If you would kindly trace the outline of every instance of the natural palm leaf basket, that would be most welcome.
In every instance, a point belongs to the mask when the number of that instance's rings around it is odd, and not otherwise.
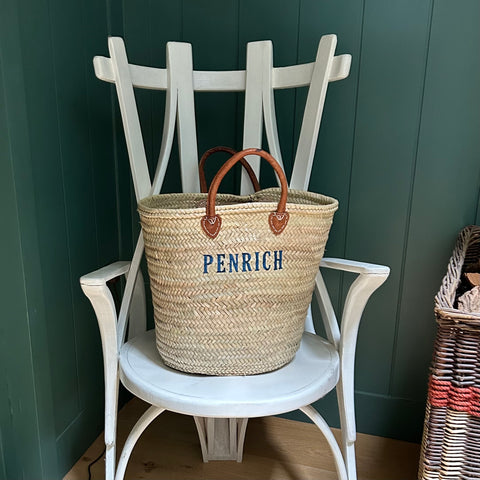
[[[339,204],[335,199],[311,192],[288,190],[285,175],[276,161],[266,152],[248,148],[231,157],[217,173],[207,194],[165,194],[142,199],[138,205],[143,233],[153,301],[157,348],[165,364],[181,371],[214,375],[242,375],[262,373],[279,368],[290,361],[298,349],[318,270],[334,214]],[[216,194],[219,184],[226,172],[242,157],[251,154],[261,155],[273,166],[280,180],[281,188],[264,189],[247,196]]]
[[[419,472],[419,480],[447,480],[480,479],[480,312],[466,312],[458,309],[458,296],[466,291],[463,274],[469,272],[479,272],[480,248],[480,226],[469,226],[462,230],[459,236],[440,289],[435,299],[435,313],[438,326],[430,377]]]

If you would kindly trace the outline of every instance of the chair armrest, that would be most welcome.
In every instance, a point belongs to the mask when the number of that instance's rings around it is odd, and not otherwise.
[[[87,285],[92,286],[99,285],[103,285],[110,280],[119,276],[127,274],[130,268],[130,262],[126,261],[118,261],[87,274],[82,276],[80,280],[81,285]]]
[[[341,409],[341,418],[342,428],[346,434],[345,439],[347,443],[355,442],[356,434],[354,400],[354,368],[356,345],[359,326],[363,311],[370,297],[386,280],[390,272],[390,268],[385,266],[334,258],[324,258],[321,263],[322,267],[348,272],[357,273],[357,277],[351,285],[344,304],[340,331],[336,316],[321,273],[318,273],[316,283],[316,293],[329,340],[335,345],[339,353],[341,368],[341,375],[337,390],[337,396]]]
[[[320,265],[321,267],[344,271],[360,274],[373,274],[389,276],[390,268],[386,266],[361,262],[351,260],[334,258],[323,258]]]

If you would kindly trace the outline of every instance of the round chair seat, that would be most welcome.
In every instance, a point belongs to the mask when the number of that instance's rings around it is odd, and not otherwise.
[[[333,346],[321,337],[304,332],[300,347],[293,360],[282,368],[268,373],[249,376],[208,376],[185,373],[167,367],[163,362],[156,348],[154,330],[149,330],[124,344],[120,352],[120,379],[127,389],[150,404],[180,413],[196,416],[213,417],[234,417],[243,418],[272,415],[290,411],[309,404],[322,397],[336,386],[339,376],[339,357]]]

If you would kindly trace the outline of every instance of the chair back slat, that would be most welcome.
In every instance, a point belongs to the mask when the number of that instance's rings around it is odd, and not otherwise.
[[[263,109],[262,105],[263,89],[263,84],[262,80],[264,56],[269,54],[266,53],[268,42],[252,42],[247,45],[245,93],[244,122],[243,139],[243,148],[261,148],[262,144],[263,124]],[[242,169],[240,191],[241,195],[245,195],[253,192],[253,187],[244,169]],[[251,155],[246,157],[257,177],[259,177],[260,167],[260,157]]]
[[[265,132],[269,151],[281,166],[284,169],[278,133],[275,108],[273,82],[273,47],[272,42],[268,42],[264,50],[263,69],[262,75],[263,79],[263,93],[262,97],[264,124],[265,124]],[[279,180],[277,176],[277,182],[279,185]]]
[[[167,90],[166,95],[162,141],[155,174],[151,192],[152,195],[160,193],[165,176],[172,149],[176,122],[177,104],[178,97],[176,90],[171,88]]]
[[[332,66],[337,39],[335,35],[326,35],[321,38],[318,49],[303,117],[302,125],[290,182],[290,187],[295,189],[308,190],[310,178],[320,125],[330,73]]]
[[[125,134],[128,153],[135,192],[137,200],[145,197],[149,194],[151,185],[150,180],[138,113],[130,73],[125,47],[122,39],[117,37],[110,37],[108,44],[115,76],[115,82]]]
[[[185,193],[200,192],[200,187],[198,173],[198,157],[194,102],[192,49],[191,45],[186,43],[172,42],[167,43],[167,69],[169,72],[170,88],[176,92],[177,98],[177,133],[179,149],[182,189]]]

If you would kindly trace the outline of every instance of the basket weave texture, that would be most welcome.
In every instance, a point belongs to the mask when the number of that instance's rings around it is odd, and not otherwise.
[[[216,195],[216,213],[222,217],[221,231],[216,238],[209,238],[200,227],[207,199],[207,194],[167,194],[142,199],[138,206],[143,232],[153,300],[157,347],[166,365],[182,371],[214,375],[244,375],[266,372],[281,367],[292,359],[298,348],[308,307],[311,301],[315,280],[338,202],[332,198],[309,192],[289,190],[287,202],[288,224],[280,234],[274,234],[268,224],[269,213],[276,210],[280,197],[280,189],[272,187],[248,196]]]
[[[480,272],[480,226],[470,226],[463,229],[459,236],[440,289],[435,299],[435,314],[438,327],[429,382],[429,387],[420,462],[419,480],[439,480],[480,479],[480,312],[466,312],[458,309],[458,297],[469,288],[465,283],[463,274],[469,272]]]

